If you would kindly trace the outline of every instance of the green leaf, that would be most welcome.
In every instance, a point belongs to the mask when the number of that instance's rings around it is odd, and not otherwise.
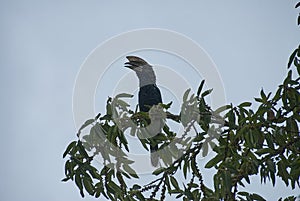
[[[173,101],[168,102],[170,103],[164,104],[161,103],[161,106],[165,109],[169,109],[171,106],[173,102]]]
[[[254,98],[256,102],[264,103],[262,102],[264,101],[260,98]]]
[[[81,196],[84,197],[83,188],[82,179],[79,171],[76,171],[75,178],[75,182],[80,191]]]
[[[187,176],[187,171],[189,167],[189,163],[186,159],[184,162],[183,171],[184,177],[186,180]]]
[[[215,110],[214,112],[217,114],[219,114],[224,111],[231,108],[231,106],[229,105],[224,105],[226,106],[222,106]]]
[[[224,182],[224,186],[225,186],[227,192],[230,192],[232,186],[232,182],[230,172],[228,171],[224,171],[222,176],[223,176],[225,184]]]
[[[145,199],[145,198],[141,192],[139,191],[137,191],[135,195],[136,195],[136,196],[139,200],[144,201]],[[135,201],[135,199],[132,200]]]
[[[85,177],[83,179],[83,183],[86,190],[90,195],[93,195],[94,193],[94,185],[93,187],[91,178]]]
[[[83,129],[88,126],[94,122],[95,122],[95,119],[90,119],[86,120],[86,121],[80,128],[77,133],[78,138],[80,134]]]
[[[239,195],[245,196],[249,196],[249,193],[247,192],[242,191],[237,193]]]
[[[117,106],[122,108],[122,109],[126,111],[126,108],[130,106],[128,103],[122,100],[118,99],[116,102]]]
[[[164,170],[165,172],[165,168],[160,167],[160,168],[157,169],[152,172],[153,175],[158,175],[162,173]]]
[[[171,154],[172,155],[170,151],[167,149],[163,149],[161,150],[162,154],[160,154],[161,159],[162,159],[165,164],[170,165],[172,162]]]
[[[297,68],[298,75],[300,75],[300,61],[299,59],[297,63],[299,64],[296,66]],[[299,18],[300,20],[300,17]],[[299,51],[300,53],[300,50]]]
[[[266,201],[264,198],[259,195],[254,193],[255,194],[250,195],[250,198],[254,199],[252,200],[262,201]]]
[[[187,99],[189,94],[191,90],[190,88],[186,90],[183,96],[183,102],[187,102]]]
[[[111,118],[112,114],[112,107],[111,103],[112,99],[110,96],[107,101],[106,108],[106,118]]]
[[[115,99],[124,98],[131,98],[134,96],[132,94],[122,93],[121,93],[117,95],[116,94]]]
[[[125,164],[123,164],[123,169],[131,176],[135,178],[139,178],[137,174],[134,169],[132,169],[129,165]]]
[[[169,139],[168,138],[165,134],[161,133],[160,133],[155,136],[155,140],[161,141],[165,141]]]
[[[205,157],[207,156],[208,152],[208,143],[206,142],[204,142],[202,146],[202,156]]]
[[[271,160],[273,159],[268,159],[266,163],[267,163],[268,167],[268,171],[269,170],[274,173],[276,172],[276,170],[275,163]]]
[[[233,111],[234,110],[230,110],[226,115],[228,118],[228,123],[230,128],[234,128],[236,125],[235,124],[235,119],[236,121],[235,116],[235,115]]]
[[[116,174],[118,180],[120,185],[123,186],[127,187],[126,186],[126,184],[124,180],[120,171],[119,170]]]
[[[213,90],[214,89],[210,89],[205,91],[201,94],[201,96],[202,98],[210,94]]]
[[[137,131],[137,127],[136,126],[132,126],[131,128],[130,126],[130,134],[131,136],[135,136],[135,135]]]
[[[95,121],[98,120],[101,115],[101,113],[98,113],[95,117],[94,119]]]
[[[249,107],[253,104],[250,102],[244,102],[242,103],[237,107],[241,108],[245,107]]]
[[[108,191],[114,194],[117,193],[117,194],[121,194],[122,192],[121,188],[114,182],[113,181],[109,181],[107,186],[106,186]],[[115,200],[114,198],[113,200]]]
[[[108,197],[104,191],[104,186],[102,180],[98,182],[95,186],[95,192],[96,192],[95,196],[96,198],[100,197],[101,193],[103,195],[108,199]]]
[[[246,176],[244,176],[244,178],[248,184],[250,184],[250,180],[248,175]]]
[[[291,64],[292,64],[298,50],[299,49],[295,49],[291,55],[288,62],[287,68],[290,68]]]
[[[288,74],[283,83],[284,86],[288,86],[289,82],[290,83],[292,79],[292,70],[290,70],[289,69]]]
[[[277,102],[280,98],[281,97],[282,87],[279,87],[276,93],[273,98],[273,100]]]
[[[197,96],[198,98],[203,88],[205,81],[206,80],[202,80],[198,88],[197,92]]]
[[[141,189],[141,186],[136,184],[134,184],[132,188],[133,190],[137,190]]]
[[[76,145],[76,141],[74,141],[70,143],[63,154],[63,158],[65,158],[65,157],[74,146]]]
[[[71,179],[69,178],[65,178],[60,181],[65,182]]]
[[[286,169],[287,169],[287,163],[286,165],[282,159],[281,162],[280,160],[277,164],[278,168],[278,174],[282,179],[284,181],[286,185],[287,187],[289,182],[288,181],[289,175]]]
[[[275,177],[275,173],[274,172],[270,172],[270,175],[273,187],[275,186],[276,178]]]
[[[260,94],[263,101],[266,102],[267,101],[267,97],[264,92],[262,88]]]
[[[295,119],[289,118],[287,121],[287,132],[291,132],[293,136],[294,135],[299,133],[299,131],[298,125]]]
[[[70,175],[69,176],[70,168],[70,162],[71,164],[70,160],[67,160],[65,164],[65,175],[69,177]]]
[[[274,150],[270,148],[267,147],[267,148],[258,149],[255,153],[259,155],[260,156],[265,154],[269,154],[274,152]]]
[[[193,140],[193,142],[201,142],[204,138],[204,134],[200,133],[198,134],[197,135]]]
[[[89,156],[86,151],[83,145],[82,144],[82,143],[79,139],[77,144],[79,149],[78,149],[81,155],[83,155],[86,159],[90,157]]]
[[[205,168],[210,168],[218,164],[223,158],[223,156],[219,154],[216,156],[208,162],[207,163],[205,166]]]
[[[194,200],[194,197],[190,190],[189,191],[186,187],[184,193],[187,197],[188,199],[189,200]]]
[[[128,142],[123,132],[121,131],[119,131],[119,138],[122,143],[127,151],[128,151],[129,153]]]
[[[300,60],[296,57],[295,56],[294,63],[294,67],[295,65],[298,69],[300,66]],[[297,83],[298,82],[294,83],[297,84]]]
[[[172,176],[170,176],[170,180],[172,184],[176,190],[180,190],[177,180]]]

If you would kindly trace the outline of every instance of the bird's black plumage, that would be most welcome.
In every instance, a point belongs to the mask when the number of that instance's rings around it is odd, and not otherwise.
[[[139,80],[139,95],[138,99],[140,111],[144,112],[148,112],[152,106],[157,105],[162,102],[161,92],[160,91],[156,84],[156,78],[155,74],[151,65],[149,64],[144,60],[138,57],[134,56],[127,56],[128,62],[125,63],[125,67],[127,67],[135,71]],[[158,161],[159,159],[156,153],[155,153],[158,149],[158,145],[152,146],[150,144],[151,158],[151,162],[154,167],[158,166]]]
[[[157,84],[150,84],[148,85],[147,85],[140,87],[139,92],[139,103],[140,111],[147,112],[148,112],[151,107],[151,106],[156,105],[163,102],[162,101],[161,93],[159,89],[156,85]]]

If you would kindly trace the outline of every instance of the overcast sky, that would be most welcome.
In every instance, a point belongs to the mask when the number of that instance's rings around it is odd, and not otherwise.
[[[64,162],[62,154],[68,143],[75,139],[76,128],[72,108],[73,91],[80,68],[89,54],[103,42],[122,33],[145,28],[158,28],[179,33],[199,44],[215,65],[221,79],[227,103],[238,103],[251,100],[258,95],[262,87],[267,91],[274,91],[286,75],[286,65],[289,55],[299,44],[299,28],[295,25],[298,12],[294,7],[297,1],[280,1],[266,0],[240,1],[236,0],[222,1],[124,1],[120,2],[82,1],[23,1],[12,0],[0,3],[0,47],[1,119],[2,140],[0,148],[2,161],[0,168],[0,200],[19,201],[23,200],[40,201],[83,200],[72,182],[66,183],[59,182],[64,176]],[[163,52],[134,52],[144,57],[151,63],[166,66],[170,69],[181,61]],[[275,190],[267,186],[257,187],[259,183],[253,180],[254,184],[248,188],[253,192],[258,192],[270,200],[288,195],[292,192],[279,183]],[[112,87],[104,77],[97,86],[95,110],[103,113],[105,99],[113,94],[106,85]],[[114,65],[111,65],[109,76],[114,80],[113,75],[120,76],[124,73],[134,80],[134,74],[129,74],[128,69],[122,68],[124,52],[115,58]],[[173,96],[162,84],[171,79],[158,69],[158,81],[165,92],[165,100],[170,101]],[[191,87],[196,88],[198,83],[192,82]],[[84,200],[95,200],[87,196]]]

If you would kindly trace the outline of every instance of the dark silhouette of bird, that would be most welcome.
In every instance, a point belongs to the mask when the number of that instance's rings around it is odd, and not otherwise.
[[[149,112],[152,106],[159,105],[157,104],[162,103],[162,99],[160,90],[159,89],[156,84],[156,77],[154,72],[153,67],[144,60],[138,57],[134,56],[127,56],[128,62],[125,63],[125,67],[132,69],[136,74],[139,80],[139,85],[138,102],[140,110],[140,111],[145,112]],[[156,167],[158,166],[159,158],[156,152],[158,149],[158,144],[154,145],[150,144],[151,157],[151,161],[152,165]],[[160,132],[161,127],[154,132]],[[154,133],[155,136],[158,133]],[[152,121],[151,124],[153,123]]]

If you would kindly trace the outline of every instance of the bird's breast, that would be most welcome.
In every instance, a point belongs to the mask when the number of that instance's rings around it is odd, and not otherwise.
[[[151,106],[156,105],[160,103],[162,103],[162,99],[160,91],[158,87],[154,84],[150,85],[147,85],[140,88],[139,95],[139,106],[141,111],[148,112],[151,107]]]

